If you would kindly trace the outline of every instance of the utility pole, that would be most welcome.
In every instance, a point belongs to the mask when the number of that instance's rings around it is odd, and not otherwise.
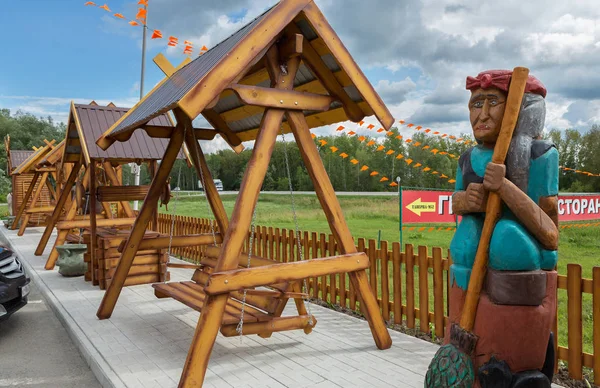
[[[146,11],[146,18],[142,26],[143,31],[142,54],[141,68],[140,91],[140,101],[144,95],[144,88],[145,66],[146,43],[147,27],[147,22],[148,14],[147,12],[148,8],[146,5],[142,5]],[[134,170],[134,185],[139,186],[140,182],[140,177],[141,167],[134,163],[132,163],[131,166]],[[133,204],[134,210],[138,210],[138,201],[136,200]]]

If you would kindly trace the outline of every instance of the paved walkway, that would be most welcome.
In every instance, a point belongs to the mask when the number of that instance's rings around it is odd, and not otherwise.
[[[81,278],[64,278],[56,271],[46,271],[42,268],[50,248],[40,258],[33,255],[43,228],[28,228],[24,236],[17,238],[16,233],[0,225],[0,232],[8,238],[28,265],[32,276],[89,364],[93,372],[104,387],[176,387],[178,382],[199,314],[173,299],[156,299],[150,284],[124,288],[111,319],[99,321],[95,314],[104,292]],[[375,347],[367,322],[311,304],[312,312],[319,321],[310,336],[299,330],[273,334],[272,338],[262,339],[257,336],[230,338],[218,337],[211,358],[204,387],[390,387],[423,387],[424,374],[437,346],[415,338],[392,331],[393,347],[381,352]],[[171,269],[171,279],[177,281],[190,279],[193,270]],[[290,315],[295,311],[290,303]]]

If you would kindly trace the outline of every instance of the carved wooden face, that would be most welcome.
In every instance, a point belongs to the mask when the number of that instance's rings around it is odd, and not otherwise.
[[[472,91],[471,97],[469,101],[470,116],[470,120],[473,130],[474,137],[481,142],[492,145],[496,142],[500,130],[505,108],[506,96],[505,91],[492,87],[485,89],[480,88]]]

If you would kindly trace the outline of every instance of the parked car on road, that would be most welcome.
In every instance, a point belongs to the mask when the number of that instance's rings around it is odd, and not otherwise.
[[[27,304],[27,297],[30,291],[30,278],[28,277],[22,264],[12,250],[5,247],[0,247],[0,321],[7,319],[12,314]]]

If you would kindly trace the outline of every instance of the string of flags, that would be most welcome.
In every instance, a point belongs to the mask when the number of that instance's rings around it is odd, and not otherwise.
[[[168,36],[168,38],[164,38],[162,30],[154,29],[150,29],[146,24],[148,0],[139,0],[137,4],[143,6],[138,8],[138,9],[135,19],[126,18],[122,13],[114,13],[107,4],[101,5],[101,6],[92,1],[88,1],[84,3],[84,6],[93,6],[106,11],[107,12],[112,13],[115,18],[128,22],[128,24],[134,27],[140,26],[144,26],[152,31],[152,35],[149,37],[153,40],[160,39],[167,39],[167,46],[172,47],[183,46],[183,54],[188,55],[192,55],[194,52],[194,43],[188,40],[184,40],[181,44],[179,38],[172,36]],[[209,49],[204,44],[199,50],[199,55],[203,54]]]

